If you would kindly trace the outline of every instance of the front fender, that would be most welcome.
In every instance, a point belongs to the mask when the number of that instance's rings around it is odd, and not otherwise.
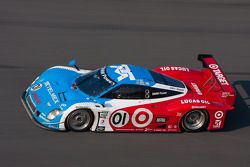
[[[88,109],[92,111],[94,116],[94,122],[91,128],[89,129],[95,129],[96,125],[97,126],[98,121],[97,117],[98,119],[98,112],[100,112],[104,109],[103,106],[97,103],[91,102],[80,102],[82,103],[78,103],[71,105],[67,110],[66,109],[63,113],[60,120],[61,123],[59,127],[62,130],[66,130],[65,123],[67,116],[73,111],[79,109]]]

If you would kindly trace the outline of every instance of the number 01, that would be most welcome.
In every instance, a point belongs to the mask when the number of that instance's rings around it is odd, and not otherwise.
[[[116,127],[121,127],[127,124],[129,120],[129,114],[125,111],[118,111],[112,116],[111,120],[112,124]]]

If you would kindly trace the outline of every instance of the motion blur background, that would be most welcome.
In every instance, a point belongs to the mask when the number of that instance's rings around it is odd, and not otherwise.
[[[250,82],[250,0],[244,0],[106,0],[21,0],[0,0],[0,74],[1,78],[0,87],[1,92],[0,99],[0,166],[77,166],[177,166],[235,166],[246,167],[250,166],[250,112],[249,108]],[[19,97],[24,89],[46,68],[56,65],[66,65],[71,58],[77,59],[79,66],[86,69],[95,69],[104,65],[119,63],[130,63],[152,68],[163,65],[177,65],[198,68],[202,65],[196,59],[198,53],[213,53],[237,91],[236,109],[228,114],[225,130],[218,132],[207,132],[191,134],[187,133],[176,134],[168,133],[164,134],[128,133],[58,133],[39,129],[30,121],[21,104]]]

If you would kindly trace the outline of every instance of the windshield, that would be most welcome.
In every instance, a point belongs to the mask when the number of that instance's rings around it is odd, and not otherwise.
[[[103,69],[99,69],[83,76],[80,76],[80,77],[76,79],[76,86],[83,92],[89,95],[90,96],[96,96],[100,94],[115,84],[115,82],[114,82],[110,79],[109,78],[105,72],[105,68],[101,68]]]

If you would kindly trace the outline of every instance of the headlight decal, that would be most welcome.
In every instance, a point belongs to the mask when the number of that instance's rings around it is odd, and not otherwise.
[[[56,116],[57,116],[62,113],[62,110],[56,109],[52,111],[48,114],[47,119],[52,120],[56,118]]]

